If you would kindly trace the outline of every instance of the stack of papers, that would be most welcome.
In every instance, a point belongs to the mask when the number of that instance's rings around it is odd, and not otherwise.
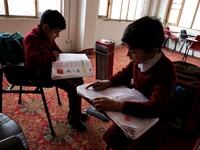
[[[127,137],[133,140],[137,139],[139,137],[143,134],[154,125],[158,122],[159,118],[140,118],[127,115],[120,112],[112,111],[106,111],[105,113],[122,129]],[[134,89],[130,89],[124,86],[112,87],[108,88],[105,90],[99,91],[95,91],[91,88],[86,89],[85,87],[89,85],[90,84],[85,84],[77,87],[77,93],[84,97],[88,100],[93,101],[95,98],[100,97],[108,97],[113,99],[117,101],[130,101],[143,102],[147,101],[146,97],[138,91]]]
[[[91,62],[86,55],[87,54],[83,54],[65,53],[61,53],[58,59],[54,62],[52,62],[52,69],[51,78],[54,80],[71,78],[84,77],[89,76],[93,76],[94,74]]]

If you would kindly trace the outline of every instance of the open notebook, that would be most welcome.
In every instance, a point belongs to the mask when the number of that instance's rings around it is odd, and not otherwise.
[[[61,53],[58,59],[54,62],[52,62],[52,72],[51,77],[53,80],[69,78],[73,78],[89,76],[93,76],[94,74],[91,62],[86,55],[86,54],[67,53]]]
[[[139,137],[154,125],[158,122],[159,118],[140,118],[127,115],[120,112],[110,111],[109,111],[104,112],[122,129],[127,137],[133,140],[134,140]],[[148,100],[141,94],[141,93],[134,89],[130,89],[124,86],[112,87],[109,88],[105,90],[99,91],[95,91],[91,88],[86,89],[85,87],[90,84],[83,84],[85,85],[78,86],[77,89],[78,94],[79,94],[83,97],[84,97],[92,101],[96,98],[99,97],[108,97],[118,101],[133,101],[144,102]]]

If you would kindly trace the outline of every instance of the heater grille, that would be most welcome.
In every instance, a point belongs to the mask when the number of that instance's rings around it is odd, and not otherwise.
[[[114,52],[114,42],[110,41],[111,42],[105,42],[105,40],[99,40],[101,41],[96,41],[95,47],[96,55],[96,79],[100,79],[102,80],[106,79],[113,74],[113,68]]]

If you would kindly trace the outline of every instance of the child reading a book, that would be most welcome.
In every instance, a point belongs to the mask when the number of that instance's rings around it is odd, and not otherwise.
[[[134,88],[144,95],[149,101],[144,102],[122,101],[115,101],[110,98],[101,97],[94,99],[93,104],[99,111],[118,111],[131,116],[146,118],[161,118],[165,115],[166,109],[169,104],[170,97],[172,93],[176,80],[176,75],[175,68],[173,64],[165,55],[161,50],[162,45],[164,40],[164,34],[162,24],[157,20],[151,18],[146,16],[139,19],[128,25],[123,34],[122,41],[124,45],[128,48],[127,56],[130,57],[130,62],[127,66],[117,73],[113,75],[106,80],[99,80],[91,84],[85,88],[93,87],[93,89],[97,91],[105,89],[112,86],[126,85],[130,84],[132,78],[134,83]],[[103,137],[104,140],[109,146],[115,150],[135,149],[136,142],[139,143],[138,141],[145,142],[141,140],[145,135],[145,134],[140,137],[134,141],[127,138],[122,130],[114,123],[105,133]]]
[[[52,62],[57,60],[59,56],[59,53],[63,53],[62,52],[54,40],[59,37],[59,33],[66,28],[66,22],[64,16],[56,10],[46,10],[42,15],[39,25],[33,29],[25,36],[23,45],[25,53],[25,62],[24,62],[26,67],[31,68],[38,69],[41,78],[42,84],[56,86],[64,90],[68,93],[69,103],[69,114],[68,112],[69,120],[69,124],[75,128],[80,131],[84,131],[87,129],[85,124],[80,120],[81,115],[81,97],[77,94],[76,89],[77,86],[83,84],[83,79],[81,78],[66,79],[58,80],[51,80],[51,72]]]

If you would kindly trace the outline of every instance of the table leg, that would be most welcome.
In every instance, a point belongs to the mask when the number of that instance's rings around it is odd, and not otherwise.
[[[182,59],[183,62],[187,62],[186,61],[189,51],[190,42],[188,41],[186,44],[186,49],[184,55]]]

